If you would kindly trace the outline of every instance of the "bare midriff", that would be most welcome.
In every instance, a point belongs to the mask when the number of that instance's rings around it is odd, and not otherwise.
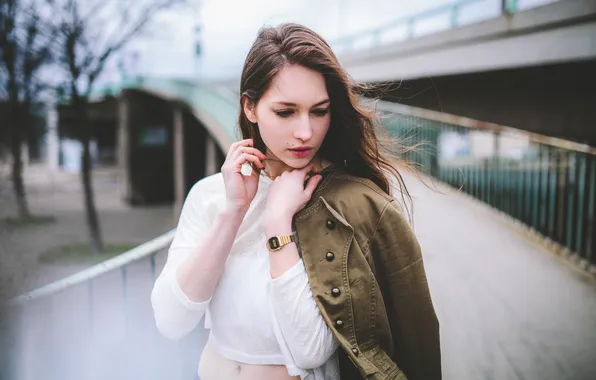
[[[299,380],[300,376],[289,376],[286,366],[280,365],[261,365],[247,364],[228,359],[220,355],[212,346],[208,340],[205,346],[199,363],[198,374],[201,380],[225,380],[229,379],[240,380],[260,380],[264,379],[273,380]]]

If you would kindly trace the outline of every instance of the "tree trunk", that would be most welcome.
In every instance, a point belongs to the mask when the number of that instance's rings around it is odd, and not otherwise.
[[[11,145],[11,151],[13,159],[12,166],[12,177],[13,187],[17,204],[18,216],[20,219],[25,220],[30,219],[31,217],[27,202],[23,176],[22,148],[21,143],[20,122],[21,118],[17,118],[12,124]]]
[[[83,150],[82,159],[82,181],[84,192],[84,197],[86,213],[86,217],[90,235],[90,242],[93,255],[100,254],[103,250],[103,245],[100,225],[95,204],[94,195],[92,184],[92,173],[90,147],[91,132],[86,119],[86,103],[82,103],[79,107],[78,115],[83,116],[78,120],[81,125]]]
[[[11,102],[11,106],[12,120],[9,120],[9,124],[11,128],[10,138],[11,152],[13,158],[12,169],[12,181],[17,205],[18,217],[23,220],[30,219],[31,215],[28,206],[23,178],[22,145],[22,133],[23,123],[26,118],[23,114],[25,112],[19,107],[18,100],[14,100],[17,96],[13,94],[13,98]],[[12,92],[17,92],[13,90]]]

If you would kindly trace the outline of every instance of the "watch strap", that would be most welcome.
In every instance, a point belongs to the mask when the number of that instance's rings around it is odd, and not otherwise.
[[[290,243],[295,241],[294,236],[293,234],[291,235],[278,236],[278,238],[280,242],[281,247],[282,247]]]
[[[294,232],[290,235],[277,235],[272,237],[267,240],[267,246],[268,250],[273,252],[279,250],[286,245],[292,242],[296,241]]]

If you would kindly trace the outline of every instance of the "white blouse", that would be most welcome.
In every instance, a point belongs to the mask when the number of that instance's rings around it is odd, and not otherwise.
[[[297,376],[309,380],[339,380],[339,371],[336,351],[339,344],[325,323],[314,300],[302,260],[277,279],[271,279],[269,268],[269,252],[266,248],[266,238],[261,218],[265,208],[268,188],[272,181],[267,177],[261,176],[257,193],[240,227],[218,284],[210,300],[200,303],[192,302],[179,286],[175,273],[177,266],[197,250],[204,235],[208,233],[212,222],[225,205],[225,191],[222,173],[218,173],[197,182],[189,193],[183,207],[174,240],[169,250],[167,261],[153,288],[151,299],[158,330],[169,339],[179,339],[193,330],[205,315],[205,327],[210,329],[210,342],[219,354],[228,359],[248,364],[285,365],[290,376]]]

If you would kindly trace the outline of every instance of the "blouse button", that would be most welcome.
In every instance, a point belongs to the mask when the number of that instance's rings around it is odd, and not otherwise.
[[[334,297],[335,297],[339,296],[341,292],[339,288],[335,287],[333,288],[332,288],[331,292]]]
[[[338,328],[341,328],[343,325],[343,321],[340,319],[338,319],[335,323]]]
[[[327,262],[328,261],[332,261],[333,260],[335,255],[334,254],[333,252],[327,252],[325,257],[326,257]]]
[[[355,356],[358,356],[359,354],[359,350],[357,348],[353,348],[352,351]]]
[[[327,220],[326,224],[327,228],[332,230],[333,229],[335,228],[335,222],[332,220]]]

